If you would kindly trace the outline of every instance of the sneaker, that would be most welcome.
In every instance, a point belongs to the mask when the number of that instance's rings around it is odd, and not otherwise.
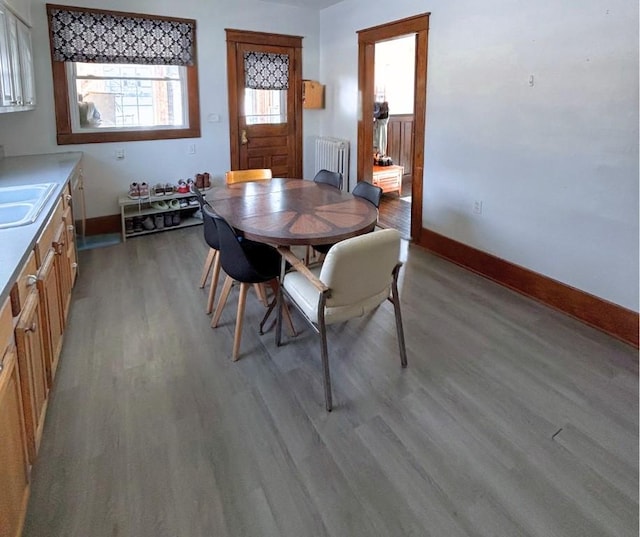
[[[133,231],[134,233],[138,232],[142,232],[144,229],[142,225],[142,218],[140,217],[134,217],[133,220]]]
[[[155,229],[154,218],[153,220],[151,216],[148,216],[142,220],[142,226],[143,226],[145,230],[151,230]]]
[[[199,206],[199,202],[197,198],[195,197],[191,197],[193,198],[188,198],[188,205],[191,206]]]
[[[138,199],[140,196],[140,187],[138,183],[134,182],[130,184],[128,195],[130,199]]]
[[[173,226],[173,221],[172,214],[170,213],[165,213],[164,216],[164,227],[169,227]]]
[[[125,233],[128,234],[133,233],[134,229],[133,223],[133,219],[132,218],[128,218],[126,219],[125,220]]]
[[[165,226],[165,222],[164,215],[160,214],[156,214],[154,217],[154,222],[156,229],[163,229]]]
[[[173,194],[174,190],[174,186],[172,184],[168,183],[166,183],[164,187],[164,190],[165,194]]]
[[[181,221],[181,217],[179,212],[175,212],[172,217],[172,222],[173,226],[175,226],[179,225]]]
[[[180,208],[185,208],[189,206],[188,200],[183,198],[179,200],[179,204]]]
[[[148,184],[146,182],[142,182],[139,186],[139,197],[142,198],[149,198],[150,195],[149,188]]]
[[[157,196],[163,196],[165,193],[165,188],[163,184],[156,184],[153,189],[154,195]]]

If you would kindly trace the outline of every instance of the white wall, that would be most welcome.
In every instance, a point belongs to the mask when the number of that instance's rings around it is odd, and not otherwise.
[[[358,106],[357,83],[357,30],[431,11],[429,45],[423,215],[424,227],[638,312],[638,2],[585,0],[579,2],[491,0],[485,2],[421,0],[348,0],[321,12],[321,79],[327,86],[327,107],[322,116],[321,133],[356,140]],[[483,201],[482,215],[473,214],[473,202]],[[351,174],[355,181],[355,154]],[[530,75],[534,76],[533,88],[529,84]]]
[[[319,72],[319,17],[317,11],[251,0],[218,0],[207,2],[198,0],[66,0],[63,4],[196,19],[202,132],[201,138],[176,140],[58,146],[56,140],[48,30],[44,0],[32,0],[32,9],[37,105],[36,111],[0,114],[0,142],[8,156],[66,151],[83,151],[88,218],[119,213],[116,198],[127,191],[130,182],[146,180],[151,186],[157,182],[176,182],[181,178],[193,177],[196,172],[210,171],[219,182],[230,166],[229,133],[226,75],[226,38],[224,29],[229,28],[303,36],[303,77],[317,79]],[[318,130],[319,115],[304,111],[304,169],[306,175],[312,174],[314,160],[312,139]],[[125,149],[125,160],[115,160],[115,149]],[[211,123],[206,120],[210,113],[220,115],[220,122]],[[196,155],[187,155],[187,147],[196,143]]]

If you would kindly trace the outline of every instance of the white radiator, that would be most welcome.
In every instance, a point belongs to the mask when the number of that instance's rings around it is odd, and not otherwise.
[[[325,137],[321,137],[316,140],[315,173],[323,169],[342,173],[343,177],[343,189],[349,190],[349,141],[347,140]]]

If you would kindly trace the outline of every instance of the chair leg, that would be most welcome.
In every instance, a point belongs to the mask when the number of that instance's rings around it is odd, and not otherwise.
[[[289,336],[294,337],[298,335],[293,324],[289,309],[283,299],[282,302],[282,313],[286,320],[288,328]],[[274,279],[268,282],[274,294],[274,298],[272,302],[269,307],[270,307],[269,314],[275,305],[277,307],[277,300],[279,288],[278,280]],[[268,313],[261,324],[261,335],[262,333],[262,326],[268,317]],[[280,309],[279,307],[277,313],[280,314]]]
[[[253,284],[258,298],[261,303],[266,307],[270,306],[269,305],[266,295],[266,292],[263,284],[261,283],[255,283],[257,284]]]
[[[238,360],[241,337],[242,333],[244,313],[245,309],[247,292],[249,287],[249,283],[241,283],[239,296],[235,330],[232,355],[232,359],[234,362]]]
[[[398,265],[394,270],[392,288],[392,300],[394,307],[395,318],[396,322],[397,336],[399,347],[402,368],[407,367],[407,361],[406,350],[403,327],[400,305],[399,295],[397,285],[397,278],[399,269]]]
[[[225,280],[217,306],[211,322],[211,327],[214,328],[218,326],[218,323],[232,286],[234,281],[229,275]]]
[[[326,327],[324,321],[324,316],[319,321],[318,325],[321,342],[321,353],[323,370],[324,380],[325,404],[326,410],[330,412],[332,409],[332,396],[329,366],[328,351],[327,344]]]
[[[220,269],[220,256],[218,251],[212,249],[214,252],[213,268],[213,272],[208,297],[206,314],[210,314],[212,312],[213,308],[219,275]]]
[[[214,259],[216,254],[217,254],[217,250],[210,248],[206,258],[201,277],[199,287],[204,288],[206,284],[206,281],[211,270]]]

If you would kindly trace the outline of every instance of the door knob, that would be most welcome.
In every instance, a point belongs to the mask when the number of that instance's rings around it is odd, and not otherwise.
[[[248,144],[248,142],[247,133],[245,129],[243,129],[241,135],[241,144],[243,145]]]

